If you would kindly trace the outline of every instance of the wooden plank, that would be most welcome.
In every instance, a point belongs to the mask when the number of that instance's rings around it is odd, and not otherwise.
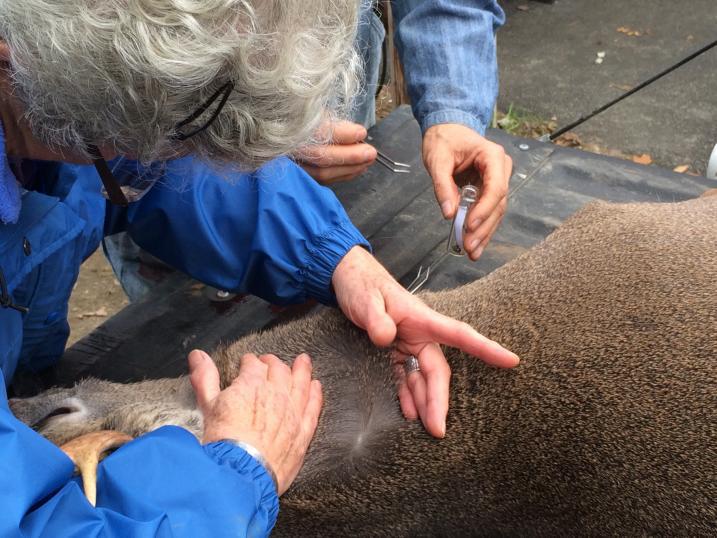
[[[386,0],[380,1],[382,20],[386,28],[386,56],[383,62],[389,62],[389,72],[391,91],[393,102],[398,106],[410,103],[400,58],[397,50],[394,45],[395,31],[395,24],[390,1]]]

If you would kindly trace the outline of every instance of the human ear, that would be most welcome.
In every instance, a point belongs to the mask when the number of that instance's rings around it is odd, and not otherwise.
[[[0,39],[0,63],[9,63],[11,58],[11,53],[9,45],[5,41]]]

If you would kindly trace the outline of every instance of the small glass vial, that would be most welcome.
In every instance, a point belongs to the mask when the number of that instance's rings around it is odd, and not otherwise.
[[[449,254],[457,256],[464,256],[465,252],[463,242],[465,219],[470,208],[476,201],[478,197],[478,188],[469,184],[461,188],[461,195],[458,208],[454,217],[448,239],[447,249]]]

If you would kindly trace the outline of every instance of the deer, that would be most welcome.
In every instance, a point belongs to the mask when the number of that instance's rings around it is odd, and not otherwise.
[[[335,311],[327,310],[232,342],[213,354],[224,385],[236,377],[242,353],[271,353],[288,360],[306,351],[313,359],[315,377],[322,381],[325,405],[300,475],[282,500],[275,536],[477,536],[714,535],[717,511],[717,195],[675,203],[589,203],[540,244],[485,277],[458,288],[421,294],[423,300],[439,312],[462,320],[521,356],[521,365],[511,370],[495,369],[454,349],[444,349],[452,374],[446,438],[432,439],[417,421],[406,421],[399,409],[389,350],[374,347],[364,333]],[[122,384],[87,378],[71,388],[56,388],[27,399],[11,400],[14,414],[58,445],[97,430],[113,430],[134,437],[166,424],[182,425],[201,439],[202,421],[187,377]]]

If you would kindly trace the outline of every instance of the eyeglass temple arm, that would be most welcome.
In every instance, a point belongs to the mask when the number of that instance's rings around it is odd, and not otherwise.
[[[182,133],[174,133],[173,138],[180,141],[183,141],[207,129],[216,119],[224,107],[230,95],[234,88],[233,82],[229,81],[221,87],[200,106],[197,110],[184,120],[176,125],[176,128],[180,128],[192,122],[201,116],[217,99],[221,95],[222,97],[215,111],[205,124],[198,128],[186,134]]]
[[[129,203],[120,186],[112,174],[106,161],[102,156],[98,147],[90,144],[85,148],[92,158],[94,165],[101,179],[108,196],[111,203],[125,208]]]
[[[217,99],[221,95],[221,100],[217,108],[207,122],[202,126],[186,134],[182,133],[176,133],[172,138],[182,141],[187,139],[207,129],[216,119],[224,107],[230,95],[234,88],[233,82],[229,81],[221,87],[203,103],[201,107],[188,117],[177,125],[178,129],[190,123],[202,115]],[[124,207],[128,206],[129,202],[111,172],[97,145],[88,144],[86,148],[101,179],[108,196],[111,202],[116,205]]]

